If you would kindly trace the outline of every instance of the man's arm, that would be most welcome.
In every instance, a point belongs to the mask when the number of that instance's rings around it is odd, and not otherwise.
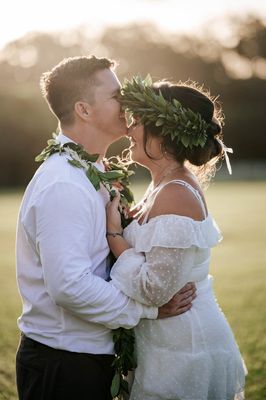
[[[39,196],[38,200],[34,206],[34,210],[36,222],[36,248],[38,252],[43,270],[44,282],[49,295],[57,305],[66,309],[71,313],[84,320],[102,324],[112,329],[121,326],[128,328],[135,326],[141,318],[156,318],[158,313],[157,308],[144,306],[130,299],[117,289],[102,279],[94,275],[91,268],[92,264],[91,256],[95,243],[94,220],[94,212],[93,199],[87,191],[78,185],[67,183],[57,183],[44,190]]]

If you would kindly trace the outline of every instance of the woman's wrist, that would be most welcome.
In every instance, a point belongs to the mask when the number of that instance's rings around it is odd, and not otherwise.
[[[123,237],[123,230],[119,232],[120,231],[111,231],[107,230],[106,235],[106,236],[110,236],[114,237],[119,236]]]
[[[119,232],[111,232],[107,231],[106,236],[108,243],[109,246],[114,256],[117,258],[126,250],[130,248],[130,246],[123,236],[123,234]]]
[[[121,225],[119,224],[115,225],[111,224],[108,223],[106,228],[107,232],[114,232],[123,233],[123,229]]]

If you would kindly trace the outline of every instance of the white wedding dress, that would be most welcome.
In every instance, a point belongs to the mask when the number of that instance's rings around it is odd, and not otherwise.
[[[112,283],[130,297],[144,304],[160,306],[169,301],[175,293],[183,287],[188,281],[196,282],[197,296],[190,310],[180,316],[156,320],[143,319],[135,329],[137,362],[137,367],[129,400],[223,400],[244,399],[243,394],[246,370],[232,332],[215,298],[212,288],[212,278],[209,274],[210,249],[220,241],[221,235],[213,219],[209,214],[203,221],[196,221],[188,217],[173,215],[162,215],[151,219],[141,225],[135,219],[124,231],[124,236],[132,248],[122,253],[112,268],[111,273]],[[183,181],[172,181],[185,186],[195,194],[205,210],[200,194],[191,186]]]

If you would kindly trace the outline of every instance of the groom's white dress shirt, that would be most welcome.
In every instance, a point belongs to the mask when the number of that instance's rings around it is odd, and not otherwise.
[[[67,162],[67,154],[51,156],[40,166],[27,188],[23,199],[19,215],[17,231],[17,280],[23,304],[23,311],[18,320],[19,329],[27,336],[51,347],[70,351],[100,354],[113,354],[113,346],[111,329],[121,326],[129,328],[135,326],[141,318],[157,318],[157,308],[145,306],[130,299],[108,282],[109,272],[106,260],[109,250],[106,238],[106,221],[105,206],[108,199],[108,192],[103,188],[97,192],[85,174],[84,170],[74,167]],[[69,138],[61,134],[57,137],[61,143],[70,142]],[[97,168],[102,169],[102,164],[96,164]]]

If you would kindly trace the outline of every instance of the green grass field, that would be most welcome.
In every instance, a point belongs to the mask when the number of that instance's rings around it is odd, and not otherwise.
[[[211,272],[214,276],[216,293],[221,306],[231,324],[249,371],[247,380],[246,395],[246,400],[261,400],[266,399],[266,312],[265,304],[266,300],[265,284],[266,244],[266,182],[242,183],[219,183],[212,184],[207,193],[210,212],[215,218],[223,233],[224,240],[213,252]],[[0,399],[16,400],[14,359],[19,337],[16,321],[21,309],[20,299],[17,292],[15,274],[15,228],[18,209],[21,199],[21,193],[1,193],[0,198],[0,271],[1,277],[0,294]],[[138,198],[143,190],[143,186],[135,187]]]

